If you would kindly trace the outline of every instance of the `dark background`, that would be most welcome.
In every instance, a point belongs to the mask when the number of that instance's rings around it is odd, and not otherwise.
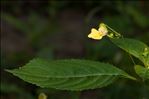
[[[149,99],[149,88],[145,86],[142,82],[138,82],[132,81],[128,79],[122,79],[106,87],[99,89],[83,91],[80,93],[77,92],[61,91],[53,89],[43,89],[33,85],[25,82],[4,71],[4,69],[13,69],[22,66],[35,57],[45,58],[49,60],[60,59],[76,58],[87,59],[110,63],[124,70],[134,76],[139,78],[135,73],[133,69],[133,64],[130,59],[128,54],[118,48],[107,39],[106,37],[99,41],[95,41],[88,38],[87,37],[92,27],[98,28],[100,21],[105,23],[126,37],[140,40],[149,45],[149,2],[146,0],[118,0],[114,1],[106,0],[90,0],[85,1],[77,0],[66,1],[46,0],[29,0],[1,0],[1,67],[0,65],[1,73],[1,86],[0,90],[1,92],[0,99],[37,99],[37,97],[40,92],[44,92],[48,95],[48,99],[77,99],[78,94],[80,99]],[[136,63],[141,64],[138,60],[134,58]]]

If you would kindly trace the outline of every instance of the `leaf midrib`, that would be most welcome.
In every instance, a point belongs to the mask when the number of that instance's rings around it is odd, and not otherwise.
[[[127,75],[123,73],[123,74],[116,73],[112,74],[104,74],[106,73],[98,74],[87,75],[83,75],[69,76],[47,76],[37,75],[39,76],[35,75],[31,75],[28,73],[27,72],[25,73],[21,72],[23,73],[14,72],[15,71],[9,71],[14,74],[15,73],[15,74],[19,74],[24,75],[37,77],[46,78],[73,78],[82,77],[86,77],[99,76],[107,76],[111,75],[109,76],[114,75],[112,76],[120,75],[128,77],[127,76]]]

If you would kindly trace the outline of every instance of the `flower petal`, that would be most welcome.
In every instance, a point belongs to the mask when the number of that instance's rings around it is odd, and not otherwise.
[[[101,23],[99,27],[98,31],[102,33],[103,36],[107,35],[108,31],[105,25],[106,24]]]
[[[88,36],[90,38],[98,40],[102,39],[103,36],[101,32],[100,32],[94,28],[93,29],[92,27],[91,32]]]

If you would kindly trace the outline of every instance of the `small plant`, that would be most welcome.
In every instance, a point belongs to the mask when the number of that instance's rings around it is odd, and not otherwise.
[[[53,88],[63,90],[80,91],[90,89],[94,89],[104,87],[112,83],[118,78],[124,77],[125,78],[131,79],[135,81],[140,80],[130,75],[129,74],[122,70],[111,64],[88,60],[78,59],[70,59],[60,60],[48,61],[43,59],[35,58],[28,63],[24,66],[19,68],[20,69],[9,70],[5,70],[20,78],[27,82],[34,84],[43,88]],[[139,75],[143,82],[147,82],[148,79],[149,81],[149,49],[148,45],[144,44],[144,43],[137,40],[126,38],[125,38],[119,33],[114,30],[107,25],[103,23],[101,23],[98,30],[94,28],[91,29],[91,33],[88,36],[88,37],[96,40],[100,40],[104,37],[106,36],[117,46],[124,50],[129,54],[132,55],[140,60],[144,65],[144,66],[139,65],[141,64],[135,64],[135,63],[132,57],[130,56],[132,60],[134,63],[134,68],[135,72]]]

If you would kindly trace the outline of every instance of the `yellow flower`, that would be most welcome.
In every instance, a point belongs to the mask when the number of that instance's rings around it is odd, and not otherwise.
[[[105,25],[106,24],[101,23],[98,30],[97,30],[94,28],[91,29],[91,32],[88,36],[88,37],[93,39],[98,40],[102,39],[102,37],[107,35],[108,31]]]
[[[40,93],[38,97],[38,99],[47,99],[47,98],[46,94],[42,93]]]

